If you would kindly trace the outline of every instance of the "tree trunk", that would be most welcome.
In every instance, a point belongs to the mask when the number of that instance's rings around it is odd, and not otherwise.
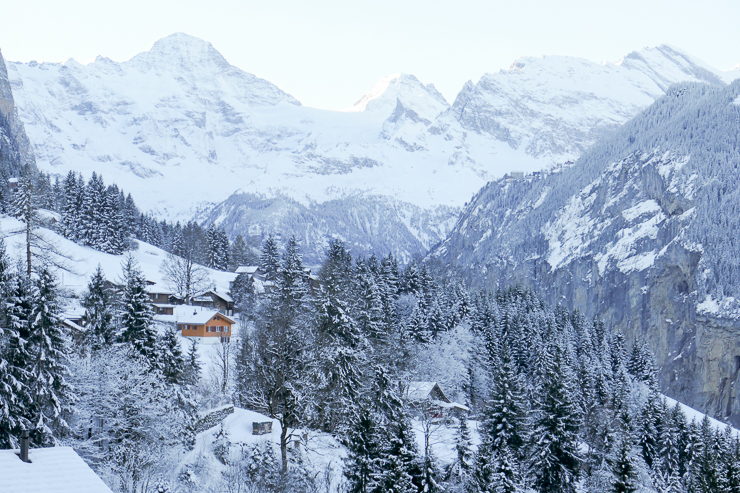
[[[29,201],[28,209],[26,215],[26,245],[27,267],[27,274],[30,280],[32,274],[31,243],[31,232],[32,224],[31,226],[32,212],[30,203]]]
[[[284,420],[280,419],[281,427],[281,435],[280,442],[282,465],[282,474],[284,477],[287,473],[288,466],[287,447],[287,436],[288,428]]]

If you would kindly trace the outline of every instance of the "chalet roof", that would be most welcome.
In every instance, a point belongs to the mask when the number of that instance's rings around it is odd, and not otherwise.
[[[239,274],[241,273],[252,274],[252,275],[256,273],[259,267],[257,266],[240,266],[236,269],[236,273]]]
[[[436,387],[440,394],[449,402],[447,398],[439,385],[435,382],[411,381],[413,382],[409,382],[405,393],[408,400],[413,401],[422,401],[431,398],[430,394]]]
[[[0,450],[0,486],[3,491],[31,493],[113,493],[71,447],[53,447],[49,448],[29,449],[30,464],[24,462],[17,456],[18,450]]]
[[[163,285],[155,283],[151,283],[153,284],[148,284],[145,288],[145,292],[152,294],[164,294],[173,295],[172,291],[168,289]]]
[[[210,294],[219,298],[220,298],[228,303],[233,303],[233,298],[229,295],[225,293],[220,293],[214,290],[208,290],[198,295],[199,298]]]
[[[176,323],[184,324],[203,325],[205,324],[217,315],[222,318],[233,324],[236,321],[215,310],[195,306],[181,305],[173,307],[173,316]]]
[[[65,318],[66,319],[62,319],[62,324],[74,330],[81,332],[86,332],[86,328],[79,325],[73,321]]]

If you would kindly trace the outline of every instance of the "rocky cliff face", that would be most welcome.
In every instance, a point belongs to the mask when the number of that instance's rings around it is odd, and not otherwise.
[[[0,52],[0,169],[5,173],[4,179],[18,175],[19,171],[26,165],[35,166],[34,155],[23,125],[18,115],[4,59]]]
[[[501,180],[484,187],[464,211],[450,236],[430,253],[430,259],[452,264],[468,273],[476,284],[493,288],[516,284],[535,288],[550,304],[563,304],[601,318],[627,336],[628,340],[644,339],[651,345],[660,368],[661,384],[666,393],[698,409],[739,424],[740,319],[737,315],[736,278],[723,272],[736,272],[734,242],[722,231],[738,227],[734,212],[740,203],[733,190],[740,178],[740,152],[735,145],[740,107],[734,104],[740,85],[736,83],[725,89],[712,90],[704,86],[687,86],[675,89],[610,139],[597,146],[571,168],[518,180]],[[626,157],[612,161],[618,154]],[[724,183],[718,188],[719,176]]]

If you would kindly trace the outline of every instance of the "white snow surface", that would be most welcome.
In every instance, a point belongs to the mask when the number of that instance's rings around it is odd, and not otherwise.
[[[461,207],[483,184],[512,170],[532,171],[574,158],[605,131],[626,121],[661,95],[667,83],[683,80],[725,81],[725,74],[664,46],[628,55],[620,64],[601,64],[570,57],[521,58],[509,70],[484,75],[477,84],[467,83],[451,108],[431,84],[424,85],[411,75],[398,74],[381,79],[350,111],[329,111],[305,107],[274,85],[229,64],[209,43],[179,32],[155,43],[152,49],[120,64],[102,56],[86,66],[71,59],[64,63],[8,63],[8,71],[19,115],[31,140],[39,169],[60,176],[73,169],[89,177],[94,170],[132,194],[140,208],[161,213],[172,220],[189,218],[239,191],[270,196],[286,195],[306,205],[354,195],[383,196],[429,209],[439,206]]]
[[[17,454],[20,450],[0,450],[0,491],[10,493],[113,493],[105,484],[71,447],[31,448],[29,454],[30,463],[22,462]]]
[[[655,165],[669,192],[691,198],[695,192],[694,183],[696,175],[687,176],[680,171],[688,161],[689,156],[679,156],[669,152],[656,151],[634,163],[629,158],[613,164],[578,194],[572,197],[553,222],[546,225],[544,231],[549,243],[548,262],[553,270],[563,267],[575,259],[591,255],[596,262],[601,276],[613,265],[622,273],[647,270],[663,252],[654,247],[660,231],[665,225],[668,217],[656,200],[647,198],[639,192],[640,170],[651,165]],[[675,218],[679,225],[689,221],[692,215],[691,209]],[[603,190],[608,191],[605,197],[600,196]],[[619,183],[624,175],[627,183]]]
[[[40,228],[36,231],[58,246],[59,251],[69,255],[73,259],[65,262],[72,272],[57,271],[58,280],[61,287],[68,289],[79,295],[86,290],[88,282],[98,265],[102,267],[107,279],[117,283],[122,277],[122,265],[126,255],[112,255],[77,244],[48,229]],[[138,245],[138,249],[131,252],[139,267],[147,279],[162,286],[166,285],[160,268],[167,256],[167,252],[144,242],[134,240]],[[24,225],[16,219],[6,216],[0,216],[0,233],[4,238],[8,255],[12,261],[25,255],[25,238],[22,233]],[[229,284],[237,274],[207,269],[209,277],[219,292],[228,292]]]

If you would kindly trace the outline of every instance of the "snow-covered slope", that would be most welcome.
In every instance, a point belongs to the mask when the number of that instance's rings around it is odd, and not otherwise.
[[[740,424],[740,404],[726,382],[738,382],[739,338],[735,329],[740,313],[740,247],[736,233],[740,226],[740,150],[737,145],[740,108],[734,103],[740,95],[740,79],[725,87],[687,82],[671,87],[666,95],[606,139],[590,147],[572,167],[519,180],[499,180],[484,187],[465,208],[449,237],[429,255],[445,265],[451,264],[468,273],[474,282],[493,288],[510,285],[534,287],[551,305],[566,304],[590,317],[597,316],[624,333],[628,339],[649,341],[661,370],[662,385],[671,396],[712,415]]]
[[[526,57],[516,60],[509,69],[495,74],[485,74],[477,84],[467,83],[451,107],[450,118],[458,120],[465,129],[492,135],[531,156],[563,162],[568,159],[574,159],[601,136],[630,119],[664,93],[669,85],[681,81],[698,81],[720,85],[737,78],[740,73],[716,71],[701,61],[665,45],[631,53],[617,63],[596,63],[584,59],[561,56]]]
[[[68,259],[57,258],[70,270],[66,271],[58,270],[57,273],[60,286],[78,295],[86,290],[88,281],[100,264],[107,279],[114,282],[122,278],[122,266],[125,256],[107,254],[91,248],[79,245],[46,228],[39,228],[38,232],[43,238],[56,246],[58,251],[66,255]],[[148,281],[152,282],[166,290],[166,283],[160,268],[167,256],[166,252],[147,243],[134,240],[139,247],[131,253]],[[0,232],[4,239],[8,255],[12,261],[18,258],[25,259],[24,224],[9,216],[0,216]],[[214,287],[220,292],[226,293],[229,289],[229,284],[237,275],[233,273],[206,269]]]
[[[478,84],[467,83],[451,108],[431,84],[425,85],[409,74],[384,77],[348,111],[334,112],[305,107],[273,85],[230,65],[209,43],[180,33],[158,41],[151,50],[120,64],[100,57],[92,64],[10,63],[7,69],[18,107],[41,169],[61,176],[70,170],[102,173],[106,180],[132,192],[140,207],[166,214],[170,219],[187,219],[196,214],[201,221],[220,221],[232,235],[248,229],[258,235],[275,229],[304,237],[306,254],[315,259],[330,236],[353,237],[354,248],[366,251],[376,247],[369,229],[344,220],[347,230],[317,230],[307,216],[327,207],[377,223],[382,220],[369,204],[386,201],[388,209],[415,210],[425,226],[410,226],[401,213],[393,215],[389,235],[415,240],[392,250],[403,258],[425,250],[445,236],[450,211],[456,212],[481,185],[512,170],[532,171],[574,158],[600,135],[626,121],[662,94],[667,83],[680,80],[698,80],[718,84],[730,77],[668,47],[634,53],[618,64],[600,64],[567,57],[524,58],[516,61],[510,70],[484,75]],[[287,197],[312,213],[295,215],[295,209],[281,209],[279,223],[264,221],[259,209],[245,209],[238,219],[228,202],[213,209],[235,193],[266,200]]]

